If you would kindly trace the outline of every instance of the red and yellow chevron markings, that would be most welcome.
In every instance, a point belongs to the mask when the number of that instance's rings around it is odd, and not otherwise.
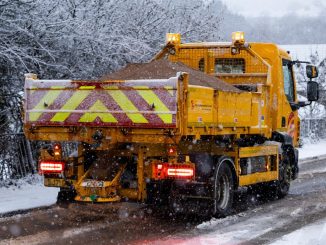
[[[164,123],[168,123],[166,124],[172,123],[172,114],[166,112],[170,112],[166,105],[162,102],[154,92],[154,91],[149,89],[149,87],[143,86],[136,86],[134,87],[140,95],[148,104],[148,105],[152,105],[154,110],[155,110]]]
[[[118,87],[110,87],[110,88],[108,91],[108,92],[115,101],[126,114],[132,121],[134,123],[148,123],[148,122],[144,116],[140,113],[136,107],[121,90],[118,89]]]
[[[62,87],[57,86],[53,86],[43,97],[37,104],[33,110],[36,112],[31,112],[29,115],[30,122],[31,121],[37,121],[42,114],[42,111],[41,111],[44,107],[45,104],[51,104],[55,101],[62,91]],[[31,91],[36,91],[34,90],[33,90]],[[40,110],[39,112],[37,111]]]
[[[293,112],[291,112],[288,119],[288,128],[287,133],[293,138],[294,138],[296,133],[297,133],[297,130],[295,126],[295,117]]]
[[[136,81],[138,80],[131,81],[87,82],[83,81],[77,82],[69,81],[58,87],[59,82],[52,81],[45,83],[40,80],[27,88],[27,115],[26,120],[36,125],[69,125],[76,126],[80,125],[101,126],[133,126],[142,125],[146,127],[174,127],[176,124],[176,79],[154,81],[150,80]]]
[[[55,114],[55,116],[50,120],[53,122],[63,122],[68,118],[72,111],[76,110],[76,109],[80,104],[90,93],[90,91],[89,90],[85,90],[85,88],[81,87],[80,86],[80,91],[74,93],[72,97],[68,100],[60,110],[62,111]]]

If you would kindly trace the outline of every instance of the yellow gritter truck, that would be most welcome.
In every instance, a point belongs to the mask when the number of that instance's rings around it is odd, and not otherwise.
[[[44,185],[60,187],[58,200],[93,202],[114,202],[122,200],[134,200],[155,205],[168,205],[174,212],[191,212],[221,216],[228,215],[231,211],[234,193],[241,186],[280,198],[287,194],[292,180],[298,175],[298,146],[300,123],[298,116],[298,109],[318,99],[318,84],[311,80],[319,75],[315,66],[307,65],[307,75],[310,80],[307,84],[307,101],[298,101],[292,65],[299,61],[293,61],[287,52],[270,43],[246,43],[243,32],[234,32],[230,43],[213,42],[191,43],[182,43],[180,34],[167,34],[166,46],[147,64],[131,64],[122,70],[95,81],[73,80],[39,80],[35,74],[26,74],[24,114],[24,133],[29,140],[48,142],[40,152],[39,172],[44,175]],[[69,153],[65,150],[73,141],[76,151]]]

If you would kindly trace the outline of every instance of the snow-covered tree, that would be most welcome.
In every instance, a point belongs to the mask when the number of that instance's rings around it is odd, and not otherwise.
[[[325,91],[326,87],[325,74],[326,76],[326,58],[321,59],[317,51],[312,53],[309,60],[312,64],[316,65],[319,71],[319,75],[317,79],[313,79],[319,83],[320,95],[321,95],[318,102],[312,102],[311,105],[301,108],[299,112],[301,120],[301,128],[303,136],[307,137],[309,141],[315,141],[326,136],[324,133],[326,124],[325,119],[326,115],[325,114],[326,110],[325,109],[326,104],[325,103],[326,99],[324,93],[321,91]],[[306,94],[307,83],[308,79],[306,76],[306,72],[305,65],[297,64],[295,67],[297,85],[298,89],[301,93]],[[301,96],[299,100],[306,100],[306,98]]]
[[[221,6],[218,0],[205,1],[137,0],[0,0],[0,6],[0,107],[0,135],[22,132],[20,116],[21,102],[21,92],[23,91],[24,73],[31,72],[35,73],[42,78],[66,78],[91,79],[100,77],[121,67],[127,63],[148,61],[164,44],[166,32],[180,32],[187,41],[219,40],[219,27],[221,20]],[[11,163],[18,162],[15,152],[19,152],[20,146],[17,142],[8,142],[7,136],[1,136],[0,140],[2,155],[0,153],[0,172],[6,160],[6,169],[15,176],[17,171],[9,171]]]
[[[325,62],[326,64],[325,58],[321,60],[317,51],[310,55],[310,60],[308,61],[317,66],[317,67],[319,71],[319,75],[317,79],[313,79],[319,83],[319,88],[321,91],[325,91],[326,87],[325,75],[326,71]],[[325,104],[318,102],[313,102],[312,104],[300,110],[300,114],[303,119],[306,118],[312,118],[321,117],[325,116]],[[296,80],[298,84],[298,90],[306,94],[307,83],[308,79],[306,76],[306,72],[305,65],[299,64],[298,63],[295,67]],[[320,97],[320,101],[325,101],[326,98]],[[321,93],[321,96],[323,96],[323,93]]]

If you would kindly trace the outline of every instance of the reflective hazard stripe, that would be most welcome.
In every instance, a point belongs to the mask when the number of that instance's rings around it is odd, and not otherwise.
[[[95,89],[95,86],[81,86],[80,85],[79,90],[91,90]]]
[[[102,122],[110,123],[114,123],[118,122],[114,116],[110,113],[109,112],[105,112],[95,113],[91,111],[107,111],[108,109],[101,101],[97,100],[89,110],[91,112],[88,112],[84,113],[82,117],[79,120],[79,122],[93,122],[98,117],[100,118]]]
[[[34,110],[43,110],[47,107],[51,105],[56,99],[62,91],[63,90],[49,90],[51,91],[47,92],[39,102],[33,109]],[[30,112],[29,115],[29,120],[32,121],[37,121],[42,114],[42,112]],[[54,89],[53,87],[50,89]]]
[[[158,115],[164,123],[172,123],[172,115],[167,107],[152,90],[148,89],[150,88],[146,86],[136,86],[134,87],[142,98],[150,105],[154,105],[154,106],[153,110],[156,111],[163,112],[167,112],[167,114],[161,113],[158,114]]]
[[[109,90],[108,92],[112,97],[115,101],[126,114],[132,121],[134,123],[148,123],[148,122],[145,117],[141,114],[134,104],[133,104],[123,92],[119,90]]]
[[[89,90],[80,90],[82,91],[75,92],[73,95],[65,104],[61,109],[62,110],[75,110],[84,99],[89,95],[91,91]],[[59,112],[55,114],[55,116],[50,120],[53,122],[64,122],[69,116],[72,112]]]

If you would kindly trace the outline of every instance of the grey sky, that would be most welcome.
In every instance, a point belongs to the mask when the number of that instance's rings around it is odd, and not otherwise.
[[[279,17],[288,14],[295,14],[303,16],[316,16],[320,14],[326,7],[326,0],[221,0],[232,12],[240,14],[246,16],[250,17],[265,16]]]

